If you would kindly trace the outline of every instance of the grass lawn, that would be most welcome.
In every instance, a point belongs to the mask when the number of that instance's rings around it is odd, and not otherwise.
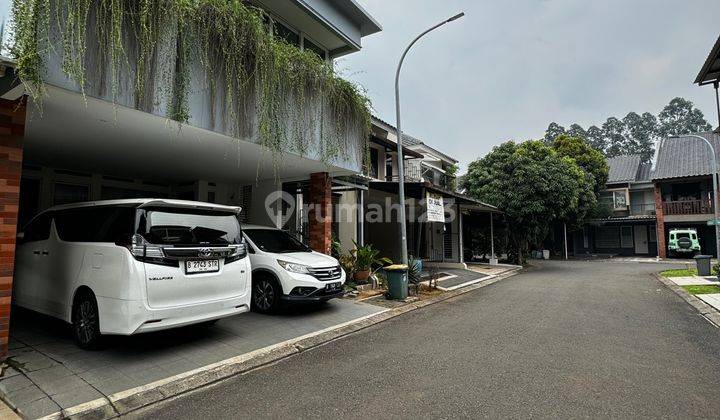
[[[689,277],[697,275],[697,269],[693,268],[689,268],[687,269],[674,269],[666,270],[660,273],[663,277]]]
[[[696,285],[692,286],[683,286],[681,287],[693,295],[704,294],[720,293],[720,287],[713,285]]]

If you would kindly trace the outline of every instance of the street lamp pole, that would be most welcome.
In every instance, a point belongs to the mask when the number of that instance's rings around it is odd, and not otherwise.
[[[716,241],[716,257],[720,263],[720,225],[717,223],[720,219],[720,208],[718,205],[718,171],[717,160],[714,147],[710,141],[704,137],[692,134],[687,135],[669,137],[673,139],[678,139],[686,137],[702,140],[709,148],[711,152],[712,177],[713,181],[713,195],[712,195],[714,211],[714,221]],[[720,274],[718,276],[720,279]]]
[[[401,57],[397,68],[395,80],[396,118],[396,128],[398,148],[398,173],[399,195],[399,210],[400,226],[401,246],[402,264],[408,265],[407,237],[405,207],[404,174],[404,165],[402,136],[401,121],[400,98],[399,81],[402,65],[407,54],[413,45],[421,38],[428,33],[448,23],[458,19],[464,16],[464,11],[429,28],[416,37],[405,49]]]

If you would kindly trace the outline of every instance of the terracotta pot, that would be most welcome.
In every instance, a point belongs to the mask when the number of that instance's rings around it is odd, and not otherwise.
[[[358,271],[353,274],[353,280],[356,282],[363,282],[367,281],[370,276],[371,271],[367,270],[363,270],[365,271]]]

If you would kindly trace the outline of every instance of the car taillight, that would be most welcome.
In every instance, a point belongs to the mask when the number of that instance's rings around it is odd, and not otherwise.
[[[232,253],[227,256],[225,260],[225,265],[242,259],[247,256],[247,246],[245,242],[244,237],[240,244],[232,246],[233,249]]]
[[[144,239],[141,235],[135,233],[127,247],[131,253],[137,260],[149,263],[172,266],[177,266],[178,262],[174,260],[166,259],[163,250],[161,246],[151,244]]]

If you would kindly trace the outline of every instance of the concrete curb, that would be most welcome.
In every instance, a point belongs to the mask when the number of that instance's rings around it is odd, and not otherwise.
[[[706,319],[720,329],[720,311],[693,295],[667,278],[658,274],[654,274],[654,277],[668,288],[674,292],[700,313]]]
[[[244,354],[142,386],[113,394],[105,398],[101,398],[65,409],[42,418],[46,420],[68,419],[108,419],[123,415],[146,406],[261,367],[281,360],[304,351],[326,344],[350,334],[417,309],[441,302],[495,283],[516,274],[522,269],[518,268],[462,288],[449,291],[436,297],[395,308],[385,310],[381,312],[341,324],[313,333]]]

